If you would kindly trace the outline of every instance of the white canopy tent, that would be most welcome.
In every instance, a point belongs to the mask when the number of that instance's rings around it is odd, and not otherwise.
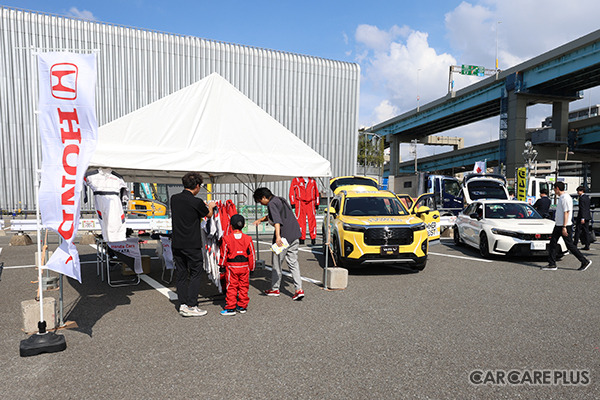
[[[285,180],[298,176],[326,177],[331,176],[330,162],[321,156],[221,76],[215,73],[187,87],[107,124],[99,127],[97,148],[89,166],[111,168],[123,176],[126,181],[161,183],[178,183],[185,172],[194,171],[202,173],[208,183],[248,183]]]
[[[256,185],[268,181],[288,180],[298,176],[331,177],[331,164],[216,72],[207,77],[174,93],[109,123],[99,127],[97,148],[90,162],[90,168],[109,168],[123,176],[125,182],[180,183],[183,175],[190,171],[200,172],[205,178],[205,183],[243,183]],[[328,261],[326,256],[325,267],[326,272]]]

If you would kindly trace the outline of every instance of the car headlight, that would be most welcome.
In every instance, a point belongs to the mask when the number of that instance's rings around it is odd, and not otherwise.
[[[343,223],[343,228],[345,231],[360,232],[364,232],[365,229],[364,226],[359,225],[355,225],[347,223]]]
[[[491,231],[493,233],[499,235],[514,237],[519,237],[519,233],[517,232],[510,231],[496,228],[492,228]]]
[[[425,230],[426,228],[425,223],[418,223],[420,224],[413,225],[412,224],[411,229],[416,232],[417,231]]]

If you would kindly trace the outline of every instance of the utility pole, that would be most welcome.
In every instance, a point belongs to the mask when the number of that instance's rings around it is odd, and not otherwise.
[[[418,171],[417,166],[417,145],[418,141],[417,139],[413,139],[411,142],[411,150],[410,150],[414,157],[414,165],[415,173],[416,175]]]

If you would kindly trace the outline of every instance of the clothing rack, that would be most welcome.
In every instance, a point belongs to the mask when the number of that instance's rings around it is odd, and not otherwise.
[[[232,192],[213,192],[207,191],[207,197],[210,196],[225,196],[223,197],[232,196],[236,196],[236,200],[235,202],[237,208],[239,204],[247,204],[247,195],[244,193],[236,192],[238,191]],[[242,196],[243,200],[240,201],[239,197]]]

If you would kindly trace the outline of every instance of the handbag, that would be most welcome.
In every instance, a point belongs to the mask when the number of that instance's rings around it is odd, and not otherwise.
[[[596,235],[593,228],[591,228],[589,234],[589,243],[593,243],[596,242]]]

